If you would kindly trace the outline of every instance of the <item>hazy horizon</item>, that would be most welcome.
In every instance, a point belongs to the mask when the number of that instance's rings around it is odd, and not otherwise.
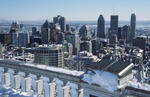
[[[1,0],[0,3],[0,11],[1,15],[0,16],[0,20],[12,20],[17,21],[15,20],[21,21],[19,20],[26,21],[27,21],[45,20],[46,19],[51,20],[54,16],[61,15],[65,17],[66,17],[67,21],[93,21],[97,20],[100,14],[102,14],[107,22],[108,21],[110,20],[110,15],[115,14],[119,15],[119,20],[124,21],[129,21],[130,19],[131,13],[135,13],[138,21],[143,21],[150,20],[150,13],[146,12],[150,8],[149,3],[150,5],[150,0]]]

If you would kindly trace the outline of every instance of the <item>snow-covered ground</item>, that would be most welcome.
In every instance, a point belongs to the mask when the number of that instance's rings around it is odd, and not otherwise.
[[[118,77],[114,74],[108,72],[96,70],[92,70],[94,71],[89,71],[83,75],[83,76],[82,80],[89,83],[90,84],[96,84],[103,88],[104,88],[110,91],[114,91],[118,89],[117,87],[118,85]]]
[[[5,86],[0,86],[0,97],[38,97],[35,95],[30,95],[24,92],[21,93],[14,90],[13,89],[4,87]]]

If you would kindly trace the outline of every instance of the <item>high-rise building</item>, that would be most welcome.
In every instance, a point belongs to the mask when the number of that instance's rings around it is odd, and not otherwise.
[[[8,45],[12,43],[12,38],[11,34],[7,33],[0,33],[0,43],[4,45]]]
[[[122,27],[122,36],[121,34],[122,38],[123,39],[127,42],[129,42],[129,37],[130,39],[129,35],[130,37],[130,27],[127,25],[126,25]]]
[[[32,27],[32,36],[40,36],[40,32],[38,28],[39,27]]]
[[[61,15],[57,15],[57,17],[53,17],[53,22],[54,24],[58,23],[59,25],[59,21],[62,16]]]
[[[42,39],[42,43],[45,44],[49,43],[50,41],[50,25],[47,19],[43,25],[42,26],[42,30],[41,28],[42,32],[41,30],[42,34],[41,32]]]
[[[50,42],[53,43],[57,41],[56,30],[56,25],[57,25],[59,24],[50,23]]]
[[[18,46],[18,33],[12,33],[12,43],[14,46]]]
[[[29,32],[24,30],[24,28],[22,28],[22,30],[18,33],[12,33],[12,43],[14,46],[21,47],[28,47],[30,42],[30,39]]]
[[[147,39],[146,41],[147,37],[145,36],[146,37],[142,36],[138,36],[134,38],[133,41],[133,46],[135,46],[143,50],[143,58],[145,58],[146,51],[146,47],[147,41],[146,43]]]
[[[133,14],[131,16],[130,26],[131,30],[131,37],[130,35],[131,38],[131,42],[135,36],[136,30],[136,16],[137,15]]]
[[[66,30],[67,32],[71,32],[71,26],[68,24],[66,24]]]
[[[90,53],[92,53],[92,45],[91,41],[82,41],[80,44],[80,51],[86,51]]]
[[[18,46],[21,47],[28,47],[29,43],[30,43],[30,39],[29,34],[28,32],[22,32],[18,33]]]
[[[112,15],[111,17],[111,21],[110,26],[109,33],[108,37],[109,36],[110,45],[115,45],[116,43],[116,37],[118,41],[118,15]]]
[[[34,59],[34,63],[47,65],[51,66],[62,67],[64,66],[64,61],[63,46],[61,45],[53,45],[55,44],[52,45],[42,46],[35,49],[34,57],[35,55]]]
[[[55,24],[59,24],[61,28],[61,32],[66,32],[66,21],[65,17],[62,17],[61,15],[57,15],[59,16],[53,18],[53,23]]]
[[[79,33],[79,37],[82,39],[86,39],[90,37],[90,32],[88,26],[84,25],[80,28]]]
[[[118,42],[118,39],[116,34],[112,34],[110,38],[109,37],[109,42],[110,46],[116,46]]]
[[[97,26],[97,37],[101,38],[105,38],[105,21],[102,15],[100,15],[98,19]]]
[[[95,55],[99,53],[100,44],[98,40],[99,39],[94,39],[90,42],[92,43],[92,54]]]
[[[10,30],[10,33],[14,33],[19,32],[22,30],[23,25],[21,24],[18,23],[20,22],[12,22]]]
[[[72,44],[67,42],[68,41],[64,41],[63,43],[64,49],[64,57],[70,57],[71,57],[73,52],[73,48]],[[66,55],[67,55],[68,56],[66,56]]]
[[[118,30],[118,15],[112,15],[111,18],[111,25],[110,26],[111,30]]]
[[[60,32],[59,32],[57,34],[57,42],[58,44],[62,44],[64,39],[64,33]]]
[[[59,23],[61,27],[61,32],[66,32],[66,21],[65,17],[61,17],[59,21]]]
[[[76,33],[66,33],[65,35],[65,39],[67,42],[72,44],[73,46],[73,53],[74,55],[78,54],[78,53],[80,50],[80,39],[78,34]]]
[[[122,27],[118,27],[118,32],[117,37],[118,35],[118,40],[121,39],[122,29]]]

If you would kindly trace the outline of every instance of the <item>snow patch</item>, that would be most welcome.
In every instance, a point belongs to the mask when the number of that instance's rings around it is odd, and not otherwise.
[[[83,76],[82,80],[90,84],[94,84],[98,85],[103,88],[107,89],[109,91],[114,91],[118,89],[117,87],[118,85],[118,76],[114,74],[108,72],[96,70],[92,70],[94,71],[89,71],[84,74],[83,74],[82,78]]]
[[[51,71],[56,72],[67,74],[75,76],[81,76],[84,72],[81,71],[71,70],[61,68],[55,67],[44,65],[37,65],[29,63],[24,63],[24,65],[25,65],[38,68],[40,69],[47,70]]]

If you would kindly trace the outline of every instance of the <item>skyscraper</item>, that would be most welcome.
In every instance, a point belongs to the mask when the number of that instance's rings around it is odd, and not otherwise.
[[[66,32],[66,21],[65,17],[61,17],[59,21],[59,23],[61,27],[61,32]]]
[[[122,39],[123,39],[127,42],[129,42],[130,29],[130,26],[126,25],[122,27],[122,36],[121,34]]]
[[[136,15],[134,13],[132,14],[131,15],[130,27],[131,29],[131,38],[130,36],[131,40],[132,41],[135,36],[136,26]]]
[[[28,47],[28,46],[30,42],[29,33],[27,32],[20,32],[18,35],[18,46],[21,47]]]
[[[66,24],[66,30],[67,32],[71,32],[71,26],[68,24]]]
[[[79,29],[79,37],[83,40],[90,38],[90,32],[88,26],[84,25]]]
[[[118,40],[118,15],[113,15],[111,17],[110,29],[109,29],[109,40],[111,45],[115,45],[116,44],[116,40]],[[117,38],[117,39],[116,38]]]
[[[62,16],[60,15],[56,15],[58,16],[53,18],[53,22],[54,24],[59,23],[59,21]]]
[[[110,25],[112,33],[115,34],[117,34],[118,28],[118,15],[112,15],[111,18],[111,25]]]
[[[105,38],[105,21],[102,15],[100,15],[98,19],[97,26],[97,37],[100,38]]]
[[[11,24],[10,33],[14,33],[22,31],[21,30],[23,25],[22,25],[17,22],[14,22]]]
[[[42,43],[45,44],[49,43],[50,39],[50,25],[48,21],[46,20],[44,24],[43,25],[41,31],[42,29],[42,35],[41,33],[42,37]]]
[[[80,39],[78,33],[69,33],[71,32],[65,34],[65,39],[67,42],[72,44],[73,46],[73,53],[74,55],[78,54],[78,53],[80,50]]]
[[[61,32],[65,32],[66,30],[66,21],[65,17],[60,16],[62,15],[57,15],[59,16],[53,18],[53,23],[55,24],[59,24],[61,27]]]

